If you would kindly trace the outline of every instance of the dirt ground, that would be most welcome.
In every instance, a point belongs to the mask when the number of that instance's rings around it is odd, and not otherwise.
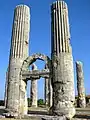
[[[41,118],[47,116],[48,114],[47,110],[48,112],[48,108],[39,107],[37,108],[29,108],[28,115],[29,116],[24,118],[26,119],[21,119],[7,118],[0,118],[0,120],[41,120]],[[81,108],[76,108],[76,114],[74,118],[71,120],[90,120],[90,108],[83,108],[85,109]],[[3,109],[1,109],[2,111],[3,113]],[[1,112],[0,111],[0,113],[1,113]]]

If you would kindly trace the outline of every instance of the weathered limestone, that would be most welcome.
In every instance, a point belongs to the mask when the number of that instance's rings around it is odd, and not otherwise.
[[[44,92],[45,100],[45,105],[48,106],[49,104],[49,78],[45,78],[45,88],[44,86],[45,94]],[[46,70],[48,68],[46,64],[45,67]]]
[[[10,56],[9,62],[8,75],[8,84],[7,97],[8,95],[7,100],[7,105],[6,105],[8,109],[9,109],[13,112],[15,113],[15,112],[23,114],[26,114],[27,112],[27,107],[26,103],[27,99],[26,94],[26,84],[23,80],[22,82],[20,74],[22,64],[24,60],[25,59],[26,59],[28,55],[29,41],[29,33],[30,25],[29,27],[30,21],[30,11],[28,6],[24,5],[19,5],[17,6],[16,7],[14,13],[14,18],[13,22],[12,35],[11,41]]]
[[[45,88],[44,86],[45,94],[45,105],[48,106],[49,104],[49,90],[48,86],[49,88],[48,84],[49,80],[48,78],[45,78]]]
[[[52,89],[51,80],[50,76],[46,77],[45,78],[45,86],[44,91],[45,89],[45,105],[51,107],[52,105]],[[45,69],[49,69],[47,65],[45,65]]]
[[[49,57],[43,54],[39,53],[36,53],[31,56],[28,56],[27,59],[25,59],[22,66],[22,70],[27,70],[30,65],[37,60],[41,60],[46,62],[46,65],[47,63],[49,68],[50,58]]]
[[[77,84],[78,98],[78,106],[82,108],[85,108],[86,106],[85,92],[84,82],[84,78],[83,67],[83,63],[79,61],[76,62],[76,66],[77,80]]]
[[[49,83],[48,81],[49,87],[49,107],[51,107],[53,102],[53,90],[51,82],[51,78],[49,76]]]
[[[31,82],[31,107],[37,107],[37,80],[36,79],[32,79]],[[37,66],[34,64],[32,64],[32,71],[33,71],[37,70]]]
[[[6,74],[6,78],[5,89],[4,100],[4,104],[6,108],[7,102],[7,96],[8,84],[8,69],[7,69]]]
[[[46,104],[49,103],[51,112],[52,112],[52,115],[56,115],[49,119],[61,119],[65,118],[71,119],[75,114],[74,101],[75,103],[74,84],[74,79],[73,64],[72,49],[70,43],[69,20],[68,22],[68,9],[66,3],[63,1],[57,1],[52,4],[51,9],[51,15],[52,21],[51,26],[52,40],[52,44],[51,49],[52,47],[51,55],[51,59],[50,61],[49,57],[39,53],[40,54],[35,54],[31,56],[28,55],[29,41],[29,29],[30,29],[29,25],[30,19],[29,8],[25,5],[18,5],[15,10],[14,15],[14,16],[11,45],[8,72],[7,86],[6,101],[6,108],[7,108],[12,112],[20,115],[21,114],[27,114],[27,97],[26,92],[27,82],[28,78],[30,80],[31,78],[31,92],[32,106],[37,107],[37,81],[40,77],[44,77],[46,80]],[[31,71],[29,70],[29,66],[34,62],[38,59],[45,61],[49,69],[39,71],[34,64]],[[53,92],[53,101],[52,99],[52,91]]]
[[[53,99],[52,114],[55,115],[59,116],[64,115],[68,118],[70,119],[71,118],[75,115],[74,100],[75,102],[74,85],[74,78],[73,65],[72,48],[71,50],[70,39],[69,25],[68,16],[68,9],[66,3],[63,1],[57,1],[53,3],[51,7],[51,24],[52,42],[52,52],[51,56],[52,62],[52,77],[53,95]]]

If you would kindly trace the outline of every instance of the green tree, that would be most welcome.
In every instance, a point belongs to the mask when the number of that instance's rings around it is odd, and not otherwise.
[[[27,98],[28,103],[28,107],[32,106],[31,105],[31,98]]]
[[[42,99],[38,99],[38,105],[45,105],[44,100]]]

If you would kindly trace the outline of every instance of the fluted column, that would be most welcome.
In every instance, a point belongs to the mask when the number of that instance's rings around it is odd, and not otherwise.
[[[51,7],[51,34],[52,42],[51,40],[52,45],[51,49],[52,53],[51,52],[52,66],[52,77],[53,95],[53,99],[52,114],[60,116],[60,115],[64,115],[68,118],[70,119],[71,118],[75,115],[74,100],[75,102],[74,85],[74,75],[72,51],[70,43],[70,33],[69,28],[68,11],[67,4],[63,1],[59,1],[54,2]]]
[[[11,41],[10,56],[9,62],[8,77],[8,86],[7,97],[8,95],[7,100],[7,108],[14,112],[25,114],[27,113],[27,106],[25,105],[26,93],[26,83],[20,79],[20,72],[22,64],[24,59],[26,59],[28,55],[29,41],[29,37],[30,21],[30,11],[28,6],[24,5],[19,5],[15,7],[14,14],[13,24],[12,33]]]
[[[36,79],[32,79],[31,82],[31,107],[37,107],[37,80]],[[37,70],[37,67],[34,63],[32,66],[32,71]]]
[[[77,84],[78,98],[78,107],[85,108],[86,106],[85,92],[84,82],[84,78],[83,67],[83,63],[79,61],[76,62],[76,66],[77,80]]]
[[[52,18],[51,23],[51,31],[52,29],[51,35],[52,41],[53,39],[52,46],[52,53],[56,54],[58,57],[59,53],[64,52],[71,52],[71,47],[69,43],[70,41],[70,36],[69,27],[68,12],[67,4],[63,1],[57,1],[53,3],[51,7],[51,20]]]
[[[22,58],[20,59],[24,58],[24,60],[27,56],[28,58],[29,46],[28,48],[29,44],[29,38],[30,22],[30,16],[29,7],[25,5],[20,5],[16,6],[16,7],[14,11],[13,27],[12,30],[11,45],[10,54],[10,58]]]

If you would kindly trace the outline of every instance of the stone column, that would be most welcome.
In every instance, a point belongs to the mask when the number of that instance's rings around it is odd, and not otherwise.
[[[26,83],[20,79],[20,73],[23,61],[28,57],[29,40],[30,21],[30,11],[28,6],[24,5],[19,5],[15,7],[14,14],[13,24],[12,33],[11,41],[10,56],[9,60],[8,77],[8,82],[7,99],[7,105],[6,105],[8,109],[10,109],[12,112],[17,113],[27,114],[26,96]]]
[[[31,107],[37,107],[37,80],[36,79],[32,79],[31,82]],[[37,67],[34,63],[32,66],[32,71],[37,70]]]
[[[45,85],[44,89],[45,91],[44,95],[45,99],[45,105],[48,106],[49,104],[49,78],[45,78]],[[47,65],[45,65],[45,69],[48,69]]]
[[[77,84],[78,98],[78,106],[82,108],[85,108],[86,106],[85,92],[84,82],[84,78],[83,67],[83,63],[79,61],[76,62],[76,66],[77,80]]]
[[[45,89],[44,87],[45,91],[45,105],[49,107],[53,106],[52,105],[52,90],[51,79],[49,78],[45,78]]]
[[[53,99],[52,114],[55,115],[60,116],[64,115],[65,116],[69,119],[71,119],[75,114],[75,109],[74,104],[75,100],[74,85],[74,71],[73,64],[72,49],[70,43],[70,37],[69,26],[68,15],[68,11],[67,4],[63,1],[57,1],[53,3],[51,7],[51,34],[52,42],[51,40],[52,46],[52,51],[51,55],[52,63],[52,79],[53,95]]]
[[[52,99],[53,95],[52,97],[53,93],[53,91],[51,82],[51,78],[49,78],[49,83],[48,81],[49,86],[48,84],[49,88],[49,107],[52,107],[53,97]]]
[[[8,83],[8,69],[7,69],[6,74],[6,78],[5,89],[4,100],[4,104],[6,108],[7,102],[7,95]]]
[[[45,77],[45,89],[44,87],[45,93],[45,105],[51,107],[52,105],[52,90],[51,79],[49,75],[46,79]],[[45,69],[49,70],[48,69],[48,66],[46,65],[45,64]]]
[[[49,104],[49,90],[48,86],[49,88],[48,84],[49,80],[48,78],[45,78],[45,88],[44,86],[45,94],[45,105],[48,106]]]

